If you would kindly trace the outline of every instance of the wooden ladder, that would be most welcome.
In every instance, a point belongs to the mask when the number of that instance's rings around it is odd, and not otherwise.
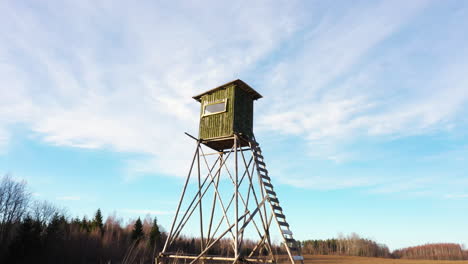
[[[253,153],[256,168],[262,184],[263,189],[268,198],[269,203],[275,219],[281,232],[283,238],[283,242],[285,246],[290,259],[292,263],[298,263],[303,264],[304,257],[301,254],[301,247],[300,242],[298,242],[293,238],[293,234],[288,223],[287,223],[285,215],[282,208],[279,203],[277,195],[271,182],[271,178],[269,177],[268,172],[261,149],[258,143],[254,139],[249,141],[249,145]]]

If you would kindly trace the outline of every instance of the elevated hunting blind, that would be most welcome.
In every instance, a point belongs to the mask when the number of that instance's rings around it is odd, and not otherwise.
[[[274,188],[259,144],[256,140],[253,131],[253,102],[263,97],[243,81],[235,80],[193,97],[197,101],[201,103],[201,111],[199,123],[199,137],[188,136],[196,140],[196,148],[174,217],[163,248],[156,260],[156,264],[170,264],[180,262],[186,264],[212,264],[216,263],[249,264],[283,263],[287,261],[292,264],[304,264],[299,241],[295,240],[276,192]],[[188,249],[184,246],[183,233],[198,237],[197,248]],[[281,237],[281,249],[276,248],[271,238],[274,228]],[[254,238],[255,243],[245,243],[246,238]]]
[[[250,138],[253,136],[253,101],[263,97],[247,84],[239,79],[225,84],[193,97],[196,100],[201,103],[201,109],[199,131],[199,139],[204,141],[213,148],[219,150],[230,148],[233,146],[233,134],[237,134],[246,136]]]

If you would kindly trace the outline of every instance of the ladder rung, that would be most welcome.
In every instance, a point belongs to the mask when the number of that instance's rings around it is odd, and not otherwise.
[[[285,222],[278,221],[278,222],[280,225],[289,227],[289,224]]]
[[[295,239],[291,238],[285,238],[286,242],[290,243],[294,243],[297,241]]]
[[[292,231],[288,230],[281,229],[282,234],[285,235],[293,235]]]
[[[265,187],[269,187],[269,188],[273,189],[273,185],[269,183],[265,182],[263,182],[263,183]]]
[[[271,178],[270,177],[265,175],[261,175],[261,177],[269,181],[271,181]]]
[[[260,154],[256,154],[256,158],[259,158],[264,159],[264,157]]]
[[[266,166],[266,164],[262,161],[258,161],[256,162],[259,166],[260,165]]]
[[[293,260],[297,260],[301,261],[305,259],[304,258],[303,256],[293,256]]]
[[[282,211],[282,208],[280,206],[272,205],[273,209],[276,210]]]
[[[285,215],[280,213],[275,213],[275,215],[276,217],[285,218]]]
[[[264,171],[262,172],[268,173],[268,171],[266,169],[262,168],[258,168],[259,171]]]
[[[268,190],[266,190],[267,193],[271,195],[276,196],[276,192]]]
[[[270,196],[269,200],[272,202],[279,203],[279,200],[276,198],[271,198]]]

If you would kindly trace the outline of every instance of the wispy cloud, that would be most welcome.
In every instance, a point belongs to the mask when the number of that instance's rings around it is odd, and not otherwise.
[[[454,52],[432,52],[432,56],[450,56],[452,60],[443,61],[437,69],[427,66],[416,57],[410,63],[406,57],[419,51],[427,39],[418,40],[401,33],[426,7],[427,1],[413,1],[409,7],[401,2],[386,2],[363,7],[349,8],[323,24],[306,34],[305,45],[293,53],[291,57],[274,68],[268,76],[272,80],[271,87],[278,87],[275,106],[265,109],[266,113],[260,120],[261,128],[268,130],[274,129],[284,134],[302,135],[314,142],[333,141],[343,138],[351,139],[364,136],[404,136],[431,132],[435,129],[444,129],[460,116],[468,100],[468,80],[466,76],[468,51],[464,49]],[[433,46],[447,46],[448,40],[435,40]],[[277,83],[278,73],[286,81]],[[400,34],[398,42],[394,42],[395,34]],[[288,99],[284,101],[284,93],[288,94]],[[436,28],[442,32],[446,28]],[[404,71],[393,67],[403,67]],[[397,83],[390,78],[399,79]],[[428,76],[434,71],[435,75]]]
[[[172,211],[150,210],[152,209],[121,209],[120,211],[124,212],[125,213],[139,215],[148,215],[146,214],[153,215],[171,215],[175,213]]]
[[[431,186],[437,182],[441,182],[441,179],[434,178],[430,177],[417,177],[411,178],[404,175],[400,175],[388,180],[383,184],[375,186],[369,190],[370,193],[379,194],[411,194],[415,193],[422,194],[424,193],[429,194],[429,192],[426,193],[427,188]]]
[[[466,111],[468,99],[468,49],[461,47],[468,42],[462,33],[466,25],[459,22],[463,12],[442,21],[424,19],[424,12],[435,4],[427,1],[396,1],[358,2],[351,4],[308,4],[292,1],[274,5],[268,2],[239,2],[226,4],[215,1],[202,5],[187,3],[167,5],[149,1],[129,4],[100,3],[82,1],[73,3],[61,3],[35,8],[15,2],[1,2],[0,8],[4,10],[0,25],[0,91],[4,99],[0,107],[0,149],[8,144],[12,125],[21,124],[33,131],[38,138],[53,145],[136,153],[143,157],[128,160],[128,178],[133,179],[135,175],[154,172],[184,177],[187,168],[179,165],[187,163],[194,147],[193,141],[183,135],[184,130],[196,133],[199,107],[190,96],[229,80],[241,77],[255,86],[265,97],[257,106],[256,124],[262,134],[271,134],[300,139],[307,147],[307,158],[331,160],[338,163],[362,157],[345,147],[362,138],[404,137],[457,128]],[[373,186],[381,182],[380,178],[334,174],[310,177],[305,172],[284,180],[286,184],[314,188],[346,188],[360,186]]]
[[[5,150],[7,145],[9,141],[9,134],[4,128],[3,130],[0,126],[0,153],[1,153]]]
[[[298,177],[292,177],[289,174],[288,177],[280,177],[279,180],[283,183],[291,185],[300,188],[305,188],[319,190],[334,190],[350,188],[364,187],[368,187],[376,185],[379,180],[371,177],[349,177],[345,175],[339,176],[334,175],[332,176],[309,176],[305,177],[302,175]]]
[[[57,200],[70,201],[77,201],[81,200],[81,197],[79,196],[61,196],[56,198]]]
[[[409,7],[402,2],[376,2],[367,6],[344,7],[305,33],[298,48],[290,50],[281,62],[272,66],[271,71],[266,74],[264,81],[274,88],[270,94],[275,102],[263,108],[258,122],[264,136],[274,131],[273,137],[291,137],[302,138],[302,143],[309,146],[309,151],[304,151],[312,160],[331,161],[338,163],[373,160],[375,153],[367,153],[359,148],[376,141],[383,142],[411,136],[430,135],[436,133],[463,129],[466,125],[468,98],[468,79],[466,73],[468,69],[468,50],[455,42],[455,35],[462,30],[457,23],[466,10],[445,21],[443,26],[425,16],[426,9],[434,8],[428,1],[413,1]],[[441,192],[432,190],[434,182],[430,182],[434,175],[412,175],[403,171],[382,182],[382,177],[374,176],[365,177],[332,172],[312,177],[308,174],[317,175],[312,166],[300,166],[311,170],[294,178],[286,177],[283,181],[298,186],[323,189],[334,189],[343,186],[373,186],[371,191],[379,193],[432,193],[440,196]],[[378,155],[386,159],[398,159],[383,148]],[[415,178],[429,182],[423,186],[411,183]],[[289,156],[284,156],[278,163],[285,164],[291,163]],[[283,165],[280,171],[295,170],[288,165]],[[468,44],[468,38],[462,37],[458,40]]]
[[[84,1],[79,3],[54,4],[35,11],[31,7],[11,2],[0,4],[5,12],[0,29],[1,70],[1,88],[8,96],[0,107],[0,129],[15,123],[22,123],[34,131],[44,141],[54,145],[84,148],[109,148],[116,151],[142,153],[149,156],[150,165],[140,166],[133,160],[130,167],[136,173],[149,170],[172,175],[182,175],[186,172],[176,165],[187,161],[190,151],[187,147],[193,142],[183,136],[183,131],[195,131],[199,108],[191,96],[228,80],[237,78],[247,71],[273,50],[295,30],[295,16],[289,15],[294,6],[283,8],[276,7],[267,3],[249,4],[250,8],[240,11],[242,4],[235,4],[228,8],[213,0],[209,11],[201,5],[184,4],[168,6],[152,2],[128,5],[110,5]],[[21,59],[15,54],[22,54]]]
[[[459,199],[468,198],[468,194],[447,194],[445,197],[445,198],[450,199]]]

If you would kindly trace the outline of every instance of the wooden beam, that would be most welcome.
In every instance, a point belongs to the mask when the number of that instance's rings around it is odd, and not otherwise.
[[[204,142],[201,141],[195,137],[186,132],[184,132],[186,135],[195,140],[198,142],[199,142],[209,148],[213,150],[218,152],[218,150],[211,147]]]
[[[231,262],[235,260],[237,258],[233,258],[218,256],[204,256],[202,257],[185,255],[166,255],[168,256],[163,256],[163,258],[180,259],[190,259],[195,260],[193,259],[202,260],[208,260],[223,261],[227,261]],[[259,258],[254,258],[251,257],[247,258],[242,259],[249,262],[260,263],[273,263],[273,260],[269,259]]]

